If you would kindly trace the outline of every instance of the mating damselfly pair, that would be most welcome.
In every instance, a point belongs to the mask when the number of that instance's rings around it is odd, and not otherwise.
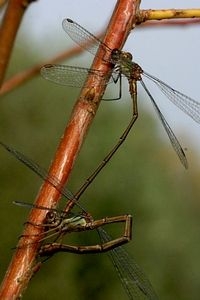
[[[113,148],[108,155],[106,160],[102,164],[102,168],[107,161],[111,158],[126,138],[138,116],[137,99],[137,82],[139,81],[148,95],[155,110],[169,138],[172,145],[184,167],[187,168],[188,164],[184,151],[165,118],[161,112],[152,95],[148,89],[144,81],[146,78],[152,81],[170,101],[174,104],[194,120],[200,124],[200,103],[171,87],[159,79],[146,72],[136,63],[132,60],[132,56],[130,53],[122,51],[118,49],[111,49],[91,33],[77,23],[69,19],[64,19],[62,24],[65,31],[76,43],[94,55],[96,55],[97,49],[100,47],[105,54],[102,62],[106,62],[111,63],[113,67],[111,79],[107,79],[103,80],[103,73],[97,70],[61,65],[46,65],[41,69],[41,73],[44,78],[59,84],[77,87],[82,87],[88,75],[101,78],[104,85],[105,84],[113,81],[116,83],[118,80],[120,84],[119,100],[121,97],[121,81],[123,76],[126,77],[129,83],[129,89],[133,104],[133,110],[132,117],[127,127],[120,138],[118,143]]]
[[[56,236],[55,242],[50,244],[43,244],[40,249],[39,256],[51,255],[61,251],[77,253],[89,253],[109,251],[108,253],[116,268],[122,282],[128,295],[129,299],[158,299],[151,285],[143,273],[134,260],[130,259],[127,252],[120,246],[131,239],[131,216],[127,215],[114,217],[108,217],[94,221],[91,215],[81,206],[77,202],[80,196],[86,188],[113,155],[126,138],[138,116],[137,105],[137,80],[141,83],[148,95],[163,125],[166,130],[171,142],[183,165],[187,168],[187,161],[183,150],[152,96],[143,80],[143,76],[153,81],[170,100],[196,121],[200,123],[199,114],[199,103],[170,87],[166,84],[155,77],[143,71],[139,65],[132,61],[132,54],[115,49],[111,49],[89,32],[78,24],[69,19],[63,20],[63,27],[68,34],[79,44],[88,40],[93,42],[90,47],[85,48],[94,55],[99,45],[105,52],[105,60],[113,65],[112,79],[110,81],[103,78],[102,82],[106,83],[112,81],[121,83],[122,76],[127,77],[129,84],[129,88],[133,103],[133,114],[128,126],[123,133],[119,141],[99,167],[94,172],[90,178],[81,188],[78,193],[74,196],[66,189],[59,189],[60,183],[53,177],[49,176],[47,172],[42,169],[36,164],[27,158],[21,153],[8,146],[3,143],[0,144],[22,162],[29,167],[41,177],[55,187],[64,196],[82,209],[82,212],[73,216],[65,214],[65,212],[59,212],[55,209],[49,209],[45,207],[35,207],[33,204],[33,209],[40,209],[47,210],[46,219],[44,224],[37,224],[37,226],[44,226],[45,230],[44,233],[48,236]],[[88,75],[103,77],[102,73],[97,70],[67,66],[51,65],[47,65],[42,68],[41,73],[47,79],[62,84],[79,87],[83,85],[85,80]],[[69,232],[92,230],[97,229],[101,240],[100,244],[85,246],[75,246],[56,243],[59,238]],[[107,224],[121,222],[125,224],[124,235],[113,240],[101,227]],[[45,236],[41,236],[41,241],[45,242]],[[23,203],[15,202],[18,204],[23,205]],[[121,95],[121,86],[120,88],[120,97]]]

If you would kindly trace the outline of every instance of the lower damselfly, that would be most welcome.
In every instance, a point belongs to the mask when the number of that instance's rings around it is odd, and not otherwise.
[[[111,260],[115,268],[129,299],[149,299],[154,300],[158,298],[150,282],[145,274],[137,264],[134,259],[130,257],[126,250],[120,246],[130,241],[132,230],[132,217],[129,215],[125,215],[112,217],[108,217],[98,220],[93,220],[93,218],[78,202],[80,196],[80,192],[78,198],[65,188],[61,188],[61,182],[53,176],[49,175],[47,171],[20,152],[0,141],[0,145],[10,153],[17,159],[54,187],[71,203],[78,205],[83,210],[79,215],[75,214],[72,216],[64,211],[59,212],[55,209],[46,208],[42,206],[31,205],[33,209],[39,209],[48,210],[43,224],[31,224],[32,226],[43,226],[45,235],[42,235],[40,241],[43,242],[38,254],[42,257],[45,256],[50,256],[56,253],[63,252],[69,252],[79,254],[108,252]],[[101,242],[100,244],[85,246],[77,246],[63,244],[56,242],[67,233],[81,231],[94,230],[94,229],[98,230]],[[101,226],[112,223],[125,223],[123,235],[115,239],[111,238]],[[54,242],[45,244],[46,238],[50,238],[52,237],[56,237]],[[22,205],[27,205],[25,202],[14,201],[15,204]],[[79,191],[84,189],[80,188]],[[25,246],[28,247],[27,243]]]
[[[155,101],[144,80],[144,79],[148,79],[155,84],[168,99],[185,113],[198,123],[200,123],[200,103],[171,87],[159,79],[144,71],[138,64],[133,61],[132,54],[116,49],[112,49],[79,24],[70,19],[64,19],[62,25],[66,33],[79,45],[94,55],[96,55],[97,49],[100,48],[105,54],[102,59],[102,63],[106,62],[111,63],[113,67],[111,81],[107,78],[103,79],[103,73],[97,70],[61,65],[47,65],[42,67],[41,73],[44,78],[59,84],[77,87],[84,87],[84,83],[88,75],[96,76],[101,78],[101,83],[106,84],[112,81],[116,82],[120,81],[120,89],[119,98],[121,98],[121,81],[122,77],[126,77],[129,83],[129,90],[133,104],[133,108],[132,117],[128,125],[121,136],[118,142],[112,149],[100,165],[99,169],[101,170],[110,159],[125,140],[127,136],[134,124],[138,116],[137,99],[137,82],[140,82],[147,94],[169,138],[172,145],[184,167],[188,169],[188,163],[184,151],[175,135]]]

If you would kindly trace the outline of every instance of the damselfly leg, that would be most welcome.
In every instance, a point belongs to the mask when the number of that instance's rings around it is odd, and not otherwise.
[[[131,95],[133,103],[133,110],[132,117],[127,127],[121,136],[118,142],[111,150],[99,166],[99,171],[103,168],[112,157],[125,140],[137,118],[138,114],[137,107],[137,81],[139,81],[148,95],[157,114],[166,132],[175,151],[184,167],[187,168],[188,166],[187,160],[184,151],[179,142],[165,118],[161,112],[152,95],[148,89],[143,79],[146,78],[152,81],[170,101],[198,123],[200,123],[200,103],[187,96],[171,87],[159,79],[144,71],[138,64],[134,62],[131,54],[127,52],[124,52],[118,49],[111,49],[100,40],[87,30],[77,23],[70,19],[64,19],[62,24],[65,31],[74,41],[95,56],[99,46],[105,53],[103,60],[112,64],[113,66],[112,78],[116,78],[115,82],[124,75],[128,79],[130,95]],[[75,84],[67,77],[72,77],[70,74],[70,66],[63,66],[51,65],[50,68],[44,66],[41,70],[41,74],[48,80],[58,83],[71,86],[77,86],[76,81]],[[102,76],[102,74],[97,70],[86,69],[86,73],[93,72],[95,76]],[[94,179],[98,173],[95,169],[94,176],[89,177],[89,181]],[[81,74],[81,67],[79,72],[77,68],[78,75]],[[84,85],[84,80],[81,80],[82,85]]]
[[[109,251],[113,252],[110,256],[112,262],[116,269],[121,280],[122,284],[126,291],[129,299],[135,299],[136,295],[141,295],[145,299],[158,299],[148,279],[140,268],[135,262],[121,246],[126,243],[131,239],[132,226],[131,225],[132,219],[130,215],[126,215],[106,218],[98,220],[94,220],[87,212],[77,201],[71,192],[62,187],[58,179],[49,175],[47,171],[43,169],[36,163],[29,159],[25,155],[4,143],[0,142],[0,145],[8,151],[17,159],[33,171],[44,180],[46,180],[54,187],[59,190],[62,195],[73,203],[78,205],[82,212],[81,214],[70,215],[64,211],[59,212],[57,209],[51,209],[40,206],[36,207],[30,204],[27,205],[35,209],[39,209],[48,210],[43,224],[30,224],[44,227],[44,235],[42,234],[39,238],[38,242],[43,242],[39,252],[40,256],[50,256],[59,252],[70,252],[80,254],[104,252]],[[94,230],[97,229],[100,235],[101,243],[94,245],[80,245],[82,246],[62,244],[57,242],[64,235],[71,232]],[[102,227],[102,226],[113,223],[124,223],[124,234],[114,239],[110,237]],[[47,238],[56,237],[53,243],[44,244],[47,235]],[[26,206],[27,204],[15,200],[15,204]]]

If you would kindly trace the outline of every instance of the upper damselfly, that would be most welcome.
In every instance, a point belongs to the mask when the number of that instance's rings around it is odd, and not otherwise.
[[[112,79],[115,83],[119,80],[121,85],[121,79],[123,75],[128,79],[129,85],[129,89],[133,103],[133,110],[132,117],[127,127],[121,136],[118,142],[108,154],[106,162],[102,162],[101,167],[102,169],[105,164],[110,159],[126,138],[138,116],[137,101],[137,82],[140,82],[149,97],[156,112],[163,126],[166,131],[172,145],[184,167],[187,168],[188,166],[187,160],[184,151],[165,118],[161,112],[152,95],[148,89],[144,81],[146,78],[152,81],[170,101],[174,104],[194,120],[200,124],[200,103],[171,87],[159,79],[144,71],[138,64],[134,62],[130,53],[122,51],[118,49],[111,49],[104,43],[87,30],[75,22],[70,19],[64,19],[62,25],[66,33],[79,45],[94,55],[96,55],[97,49],[100,47],[105,54],[102,60],[113,64]],[[47,65],[41,68],[41,73],[44,78],[59,84],[78,87],[84,86],[84,83],[88,75],[98,76],[103,77],[103,73],[97,70],[61,65]],[[104,85],[108,81],[105,77]],[[121,86],[120,87],[120,97],[121,95]]]

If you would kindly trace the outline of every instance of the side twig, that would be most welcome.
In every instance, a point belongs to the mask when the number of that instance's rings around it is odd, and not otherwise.
[[[158,10],[154,10],[148,9],[150,10],[142,10],[138,13],[137,18],[137,24],[151,20],[155,20],[172,19],[193,18],[200,18],[200,9],[176,9]]]

